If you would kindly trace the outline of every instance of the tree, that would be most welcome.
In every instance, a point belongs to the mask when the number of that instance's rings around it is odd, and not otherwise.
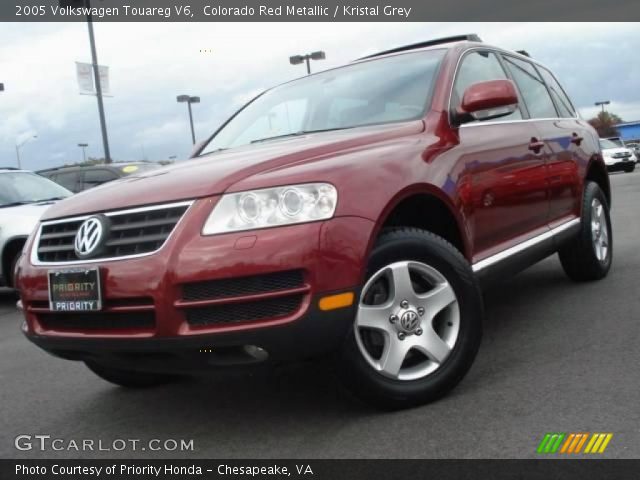
[[[616,124],[623,123],[623,120],[615,114],[604,111],[588,121],[597,131],[601,138],[619,136],[619,133],[615,126]]]

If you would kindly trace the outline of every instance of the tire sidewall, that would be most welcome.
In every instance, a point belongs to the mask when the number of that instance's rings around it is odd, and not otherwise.
[[[366,273],[366,281],[379,270],[392,263],[400,261],[418,261],[434,267],[445,277],[452,287],[457,297],[460,314],[460,328],[457,340],[451,353],[440,367],[424,378],[408,381],[391,379],[374,370],[365,359],[358,348],[355,338],[355,320],[346,340],[343,353],[344,368],[351,370],[351,376],[359,383],[358,388],[368,395],[378,396],[383,395],[389,399],[390,403],[415,404],[433,400],[445,393],[459,382],[471,366],[479,347],[482,331],[483,308],[481,295],[474,274],[465,259],[455,248],[436,236],[417,230],[410,230],[409,233],[394,232],[381,238],[371,254]]]
[[[596,183],[588,183],[585,192],[582,221],[583,232],[582,233],[584,240],[589,243],[593,262],[601,269],[604,275],[610,269],[613,257],[613,236],[609,205],[605,195]],[[592,211],[592,201],[597,198],[603,207],[609,242],[606,261],[602,262],[597,258],[593,242],[592,235],[591,219]]]

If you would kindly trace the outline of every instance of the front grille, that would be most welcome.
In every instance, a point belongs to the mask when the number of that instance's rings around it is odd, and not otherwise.
[[[117,330],[153,328],[155,325],[155,317],[154,312],[150,311],[144,312],[89,312],[85,314],[79,313],[47,313],[38,315],[38,321],[45,329],[56,330],[84,331],[89,330]]]
[[[165,207],[153,207],[120,212],[108,212],[104,214],[109,217],[111,224],[108,231],[105,246],[100,253],[90,259],[102,259],[122,257],[154,252],[162,246],[188,208],[189,204],[176,204]],[[65,262],[72,262],[80,259],[75,254],[74,246],[75,236],[80,226],[87,217],[66,222],[42,223],[37,250],[37,257],[39,261],[48,263]]]
[[[289,270],[284,271],[260,275],[215,280],[186,284],[183,287],[183,300],[188,301],[210,300],[280,291],[304,286],[303,270]]]
[[[282,297],[257,301],[241,303],[232,303],[200,308],[194,308],[187,310],[186,314],[188,323],[192,325],[226,325],[260,320],[265,319],[273,319],[290,315],[296,312],[301,306],[303,295],[298,294]]]
[[[619,153],[614,153],[612,156],[612,158],[627,158],[631,156],[631,153],[627,152],[617,152]]]

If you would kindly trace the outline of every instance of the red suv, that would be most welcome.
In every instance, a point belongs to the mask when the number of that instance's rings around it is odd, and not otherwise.
[[[480,343],[483,315],[481,284],[517,271],[556,252],[568,277],[579,282],[604,278],[612,262],[611,191],[596,132],[580,117],[552,72],[527,56],[489,46],[468,35],[397,48],[272,88],[248,103],[199,147],[190,161],[118,180],[58,203],[49,210],[27,244],[17,274],[25,316],[24,333],[33,343],[61,358],[84,361],[101,378],[129,387],[154,385],[197,370],[332,354],[347,385],[367,401],[395,409],[434,400],[456,385],[470,368]]]

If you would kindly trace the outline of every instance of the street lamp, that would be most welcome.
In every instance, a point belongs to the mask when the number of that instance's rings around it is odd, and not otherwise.
[[[94,79],[102,137],[105,161],[108,164],[112,162],[109,146],[108,136],[105,115],[103,100],[103,96],[97,53],[93,24],[93,10],[91,10],[91,0],[58,0],[58,3],[61,8],[65,8],[69,7],[75,9],[80,9],[86,13],[89,41],[92,59],[92,67]]]
[[[17,164],[19,169],[21,169],[21,167],[20,148],[30,141],[37,138],[37,134],[27,138],[23,141],[19,143],[16,144],[16,148]]]
[[[83,158],[83,163],[87,162],[86,161],[86,150],[85,150],[88,145],[87,143],[78,143],[78,147],[82,148]]]
[[[310,60],[323,60],[327,57],[324,51],[317,51],[309,54],[301,55],[290,56],[289,60],[291,65],[297,65],[306,62],[307,74],[311,74],[310,64]]]
[[[195,146],[196,141],[195,136],[193,119],[192,110],[191,104],[196,103],[200,103],[200,97],[195,96],[183,95],[179,95],[176,100],[180,103],[187,103],[191,130],[192,141]]]
[[[595,106],[601,106],[602,108],[602,113],[606,112],[605,111],[605,105],[609,105],[611,103],[608,99],[607,101],[603,101],[595,102]]]

